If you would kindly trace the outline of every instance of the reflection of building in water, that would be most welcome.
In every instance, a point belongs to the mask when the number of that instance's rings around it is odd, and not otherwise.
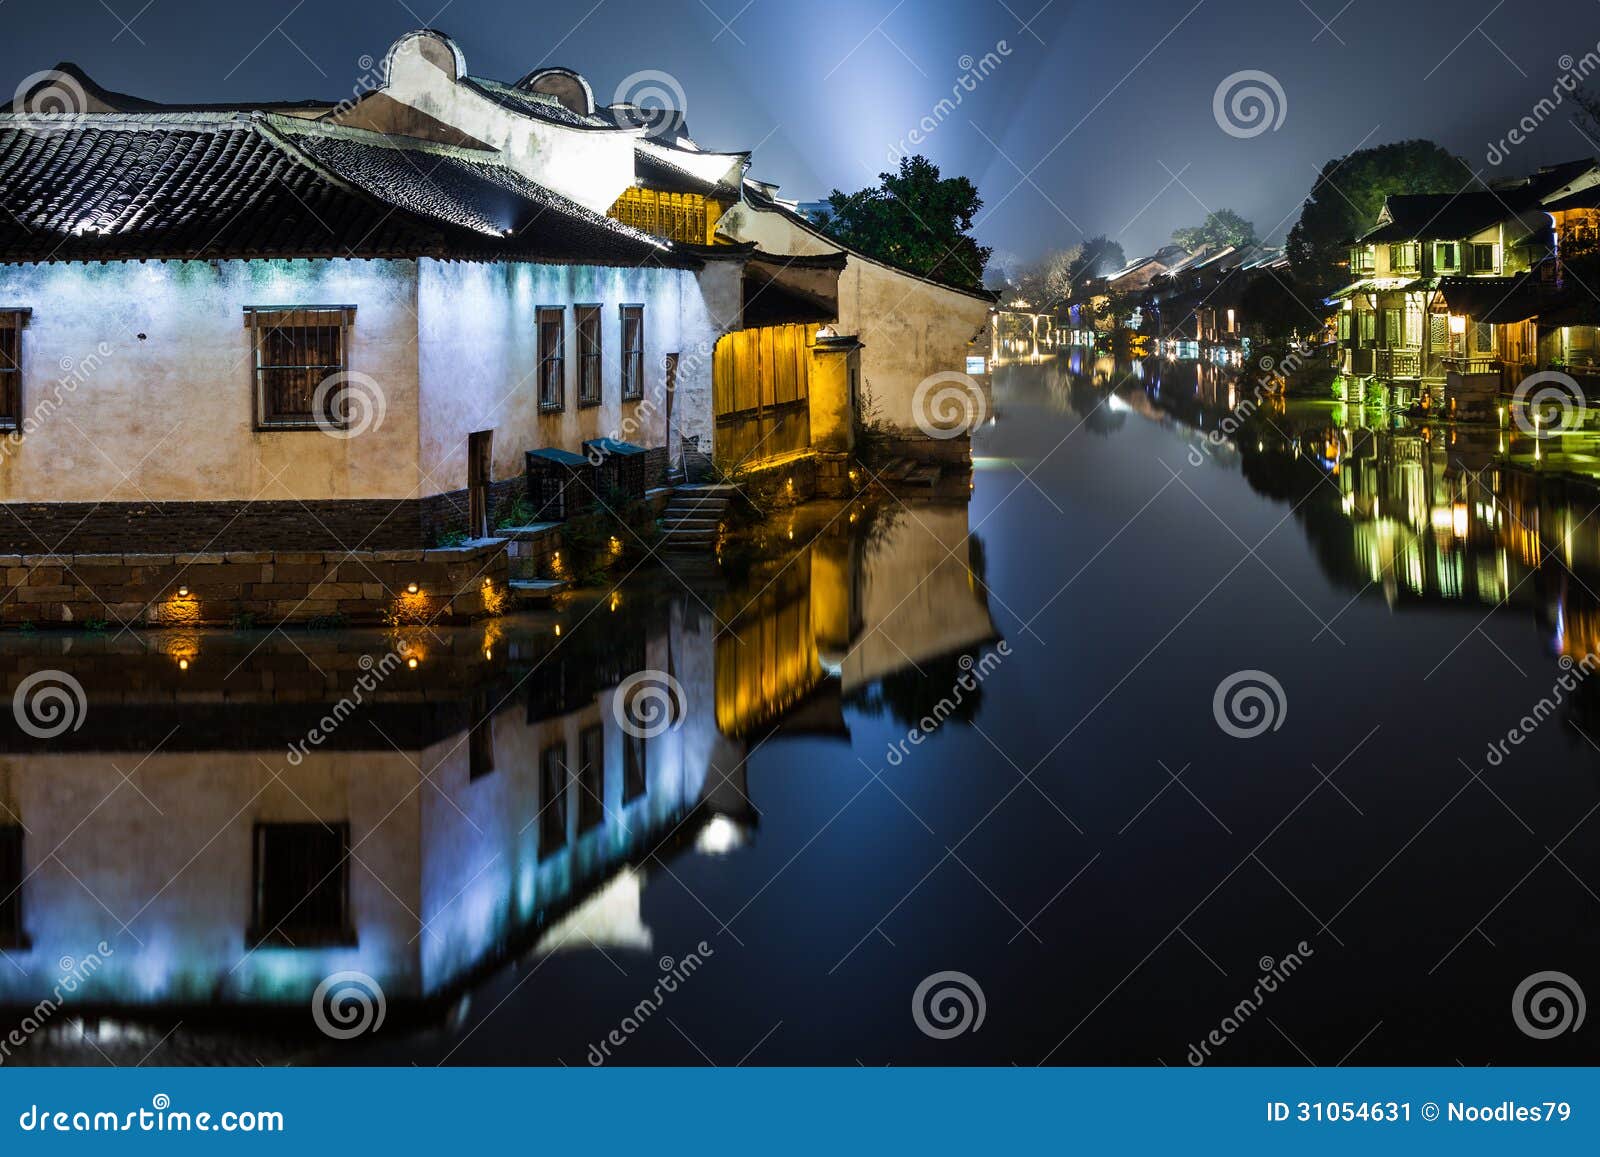
[[[309,1002],[316,984],[335,971],[358,970],[378,980],[391,1006],[447,1002],[470,978],[508,955],[577,943],[649,946],[637,903],[649,857],[709,838],[708,850],[727,845],[754,819],[744,792],[743,748],[717,734],[709,690],[712,636],[703,613],[662,609],[624,634],[566,648],[544,627],[535,635],[492,638],[464,629],[430,636],[418,667],[386,662],[382,637],[264,649],[251,656],[201,646],[183,672],[166,656],[152,669],[135,655],[76,654],[52,639],[52,655],[9,656],[8,695],[26,671],[49,665],[74,675],[89,696],[82,729],[50,740],[16,742],[0,762],[0,947],[11,961],[0,978],[0,1004],[24,1011],[51,993],[62,958],[81,958],[103,939],[114,949],[63,1017],[103,1008],[149,1012]],[[672,673],[684,688],[676,725],[642,739],[622,729],[614,698],[626,677],[651,668]],[[323,720],[324,740],[290,761],[287,747]],[[363,675],[376,682],[348,709]]]
[[[845,733],[842,707],[885,679],[901,674],[926,675],[928,667],[975,650],[998,637],[988,609],[981,544],[970,535],[966,504],[919,504],[880,511],[865,530],[840,518],[797,552],[757,568],[743,585],[718,602],[717,617],[728,625],[716,644],[716,720],[724,734],[746,737],[778,723],[783,733]]]
[[[1509,603],[1529,608],[1558,651],[1575,657],[1600,651],[1600,521],[1600,490],[1593,479],[1525,468],[1510,461],[1533,460],[1512,429],[1409,425],[1393,429],[1390,415],[1378,421],[1358,408],[1257,396],[1251,377],[1203,364],[1148,361],[1141,389],[1129,373],[1065,359],[1068,391],[1088,388],[1110,376],[1129,409],[1154,420],[1179,423],[1191,432],[1195,461],[1236,459],[1253,489],[1288,504],[1306,528],[1321,565],[1334,579],[1356,592],[1378,591],[1392,606],[1415,602],[1483,609]]]
[[[970,651],[992,638],[979,545],[969,539],[965,506],[924,504],[887,518],[836,519],[830,531],[756,569],[710,613],[696,596],[658,602],[626,593],[564,623],[526,617],[392,638],[374,633],[309,633],[266,640],[201,632],[128,638],[41,636],[0,651],[0,693],[9,696],[36,670],[63,671],[84,688],[83,726],[43,740],[10,731],[0,761],[0,974],[0,1031],[52,994],[63,958],[81,959],[104,940],[113,950],[61,1013],[60,1026],[184,1022],[186,1035],[267,1013],[274,1033],[315,1037],[308,1006],[324,977],[352,970],[376,979],[395,1018],[435,1022],[503,961],[570,948],[652,948],[640,903],[647,876],[673,853],[724,854],[750,840],[757,821],[745,784],[746,736],[775,724],[790,732],[843,733],[842,705],[871,686]],[[647,697],[669,682],[681,687],[662,718]]]

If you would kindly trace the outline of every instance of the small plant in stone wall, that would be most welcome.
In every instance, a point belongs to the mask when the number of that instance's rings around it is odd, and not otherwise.
[[[859,412],[856,419],[855,440],[855,452],[857,460],[875,473],[886,465],[892,456],[889,448],[891,435],[890,429],[883,417],[881,407],[872,393],[869,382],[863,381],[861,386]]]
[[[652,506],[643,499],[631,497],[624,492],[613,490],[594,506],[567,519],[562,528],[562,546],[557,577],[566,578],[575,585],[592,585],[599,582],[608,568],[619,563],[638,563],[653,551],[660,537],[661,531]]]
[[[494,524],[497,529],[504,529],[531,525],[539,521],[536,511],[524,496],[518,496],[514,501],[504,504],[497,510]]]
[[[445,549],[463,546],[471,540],[469,535],[464,529],[450,529],[436,532],[434,536],[433,549]]]

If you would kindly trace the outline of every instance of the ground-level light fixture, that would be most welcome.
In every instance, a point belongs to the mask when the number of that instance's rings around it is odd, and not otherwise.
[[[419,591],[418,583],[414,582],[409,582],[406,588],[408,594],[417,594]]]
[[[181,597],[187,597],[189,593],[189,588],[185,585],[180,585],[177,589],[177,594]]]

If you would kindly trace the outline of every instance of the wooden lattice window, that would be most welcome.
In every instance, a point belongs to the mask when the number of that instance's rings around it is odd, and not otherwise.
[[[626,401],[643,399],[644,394],[644,344],[643,305],[623,305],[621,309],[621,340],[622,358],[621,399]]]
[[[349,920],[349,823],[258,823],[254,829],[253,904],[248,944],[302,948],[353,944],[356,939]]]
[[[579,355],[579,380],[578,399],[580,407],[593,407],[602,402],[601,309],[598,305],[577,306],[576,314]]]
[[[559,412],[565,408],[564,378],[564,307],[538,308],[536,313],[538,336],[539,368],[539,407],[541,412]]]
[[[254,336],[254,365],[257,429],[344,429],[350,392],[344,385],[344,376],[348,373],[347,332],[355,317],[353,306],[312,306],[304,307],[245,307],[245,323]]]
[[[0,309],[0,431],[20,430],[21,420],[22,373],[21,368],[21,332],[29,317],[29,311],[21,309]]]

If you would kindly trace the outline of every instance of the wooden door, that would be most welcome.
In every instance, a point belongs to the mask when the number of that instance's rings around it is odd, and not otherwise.
[[[489,487],[492,477],[492,431],[469,433],[468,449],[468,534],[474,538],[488,538],[488,515]]]

